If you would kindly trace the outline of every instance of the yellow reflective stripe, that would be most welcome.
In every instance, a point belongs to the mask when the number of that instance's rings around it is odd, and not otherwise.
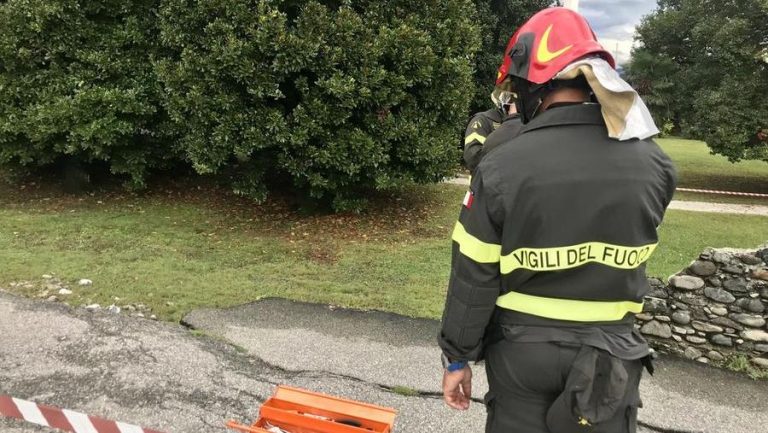
[[[465,139],[464,144],[468,144],[474,140],[476,140],[482,144],[484,144],[486,137],[481,135],[476,132],[471,133],[473,134],[468,135]]]
[[[643,304],[629,301],[608,302],[600,301],[592,301],[572,300],[541,297],[515,292],[510,292],[497,299],[496,305],[503,308],[550,319],[583,322],[592,322],[615,321],[621,320],[628,313],[642,313]]]
[[[597,242],[588,242],[571,246],[547,248],[521,248],[501,257],[500,261],[501,274],[507,274],[519,269],[526,269],[534,271],[554,271],[574,268],[590,263],[598,263],[615,268],[624,269],[635,269],[648,260],[658,243],[634,247],[623,246]]]
[[[462,254],[479,263],[495,263],[499,262],[501,251],[501,245],[483,242],[467,232],[461,223],[458,221],[453,232],[452,239],[459,244],[459,249]]]

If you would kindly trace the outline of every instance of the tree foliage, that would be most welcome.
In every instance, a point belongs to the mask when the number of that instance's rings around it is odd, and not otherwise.
[[[472,104],[472,112],[487,110],[491,104],[490,95],[494,87],[497,71],[501,63],[506,45],[516,29],[536,12],[557,2],[550,0],[474,0],[478,15],[477,24],[482,40],[481,48],[475,59],[475,78],[476,86]]]
[[[640,45],[634,52],[628,71],[629,78],[645,98],[658,122],[673,121],[678,133],[706,141],[713,152],[724,155],[734,161],[746,158],[768,160],[768,105],[765,101],[768,90],[768,3],[764,0],[660,0],[656,11],[644,19],[637,31],[637,39]]]
[[[474,102],[476,109],[485,109],[504,46],[516,27],[550,0],[236,0],[109,0],[91,1],[39,0],[0,0],[0,165],[45,168],[63,162],[105,165],[140,188],[153,170],[183,163],[201,173],[229,178],[236,192],[261,200],[278,185],[331,204],[337,209],[358,208],[371,191],[439,180],[452,172],[459,155],[454,145]]]
[[[273,179],[288,179],[292,185],[312,197],[332,201],[336,209],[357,208],[367,191],[386,189],[415,182],[433,182],[448,174],[456,162],[455,136],[466,115],[473,86],[471,59],[479,42],[472,3],[464,0],[324,1],[210,1],[166,0],[161,9],[161,40],[170,52],[157,68],[167,91],[167,107],[174,121],[184,126],[180,145],[199,173],[233,172],[238,192],[263,200]]]
[[[109,0],[89,2],[62,0],[11,0],[0,4],[0,163],[21,166],[45,166],[63,159],[72,159],[82,162],[106,161],[113,172],[127,175],[134,186],[141,186],[149,169],[172,157],[175,153],[162,143],[167,143],[158,85],[150,59],[157,50],[157,30],[153,16],[156,0]]]

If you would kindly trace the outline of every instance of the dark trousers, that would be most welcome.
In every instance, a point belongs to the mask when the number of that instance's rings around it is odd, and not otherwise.
[[[489,385],[489,392],[485,399],[488,412],[486,433],[561,433],[548,430],[546,422],[547,411],[564,389],[571,365],[582,347],[576,344],[551,342],[539,343],[528,343],[503,340],[493,344],[486,349],[486,368]],[[637,409],[640,404],[638,389],[643,367],[640,360],[623,361],[628,377],[627,385],[626,406],[620,408],[612,419],[603,423],[599,426],[583,428],[584,433],[636,433]]]

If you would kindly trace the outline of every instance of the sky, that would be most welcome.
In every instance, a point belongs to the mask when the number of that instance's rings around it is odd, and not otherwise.
[[[580,14],[585,16],[597,35],[602,45],[616,57],[618,63],[622,64],[629,60],[631,50],[633,43],[634,27],[639,24],[642,17],[655,9],[657,0],[578,0]]]

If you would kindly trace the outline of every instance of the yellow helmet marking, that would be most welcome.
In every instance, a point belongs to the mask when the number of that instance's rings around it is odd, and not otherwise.
[[[555,52],[551,52],[548,48],[548,41],[550,32],[553,26],[551,23],[544,33],[542,37],[538,47],[536,56],[538,61],[542,63],[546,63],[551,61],[560,56],[569,50],[573,45],[569,45]]]

